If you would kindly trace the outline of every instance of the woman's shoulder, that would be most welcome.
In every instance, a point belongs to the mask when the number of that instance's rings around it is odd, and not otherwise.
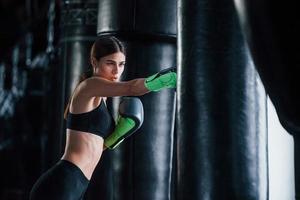
[[[75,94],[74,94],[71,100],[70,109],[71,113],[80,113],[87,112],[94,109],[95,108],[99,105],[102,99],[102,97],[98,97],[94,96],[95,97],[90,97],[85,95],[81,95],[80,92]]]
[[[80,82],[79,85],[84,86],[91,84],[94,84],[94,82],[100,83],[100,85],[102,81],[103,83],[107,82],[107,80],[101,77],[95,76],[91,76],[93,77],[90,77]]]

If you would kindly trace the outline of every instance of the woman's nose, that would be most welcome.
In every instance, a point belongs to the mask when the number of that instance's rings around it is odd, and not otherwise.
[[[114,65],[113,72],[113,74],[118,74],[118,70],[119,70],[117,65]]]

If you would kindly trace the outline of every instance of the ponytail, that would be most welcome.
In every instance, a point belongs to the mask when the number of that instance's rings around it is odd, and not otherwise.
[[[79,78],[79,82],[77,84],[75,88],[82,82],[87,79],[93,76],[93,70],[91,69],[87,71],[84,72],[84,74],[83,72]],[[69,99],[64,112],[64,119],[67,119],[67,114],[68,114],[71,101],[71,99],[73,95],[72,94],[69,98]]]
[[[79,81],[77,85],[79,84],[88,78],[92,77],[93,75],[93,70],[92,69],[88,69],[90,70],[86,71],[80,75],[82,76],[79,77]],[[91,66],[90,68],[92,68]]]

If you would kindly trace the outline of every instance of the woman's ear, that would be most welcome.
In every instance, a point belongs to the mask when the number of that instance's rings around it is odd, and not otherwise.
[[[98,67],[97,66],[97,61],[93,56],[91,59],[91,64],[93,67],[94,68]]]

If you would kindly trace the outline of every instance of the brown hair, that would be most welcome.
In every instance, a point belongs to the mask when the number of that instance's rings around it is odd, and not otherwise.
[[[121,42],[115,37],[111,36],[105,36],[103,37],[99,37],[93,44],[90,51],[90,61],[93,57],[94,58],[98,61],[103,57],[114,53],[121,52],[125,55],[126,55],[125,48]],[[93,76],[93,68],[90,63],[90,65],[87,71],[86,71],[80,76],[79,81],[76,87],[84,80]],[[64,117],[66,120],[69,109],[71,98],[73,96],[71,96],[65,109],[64,113]]]

